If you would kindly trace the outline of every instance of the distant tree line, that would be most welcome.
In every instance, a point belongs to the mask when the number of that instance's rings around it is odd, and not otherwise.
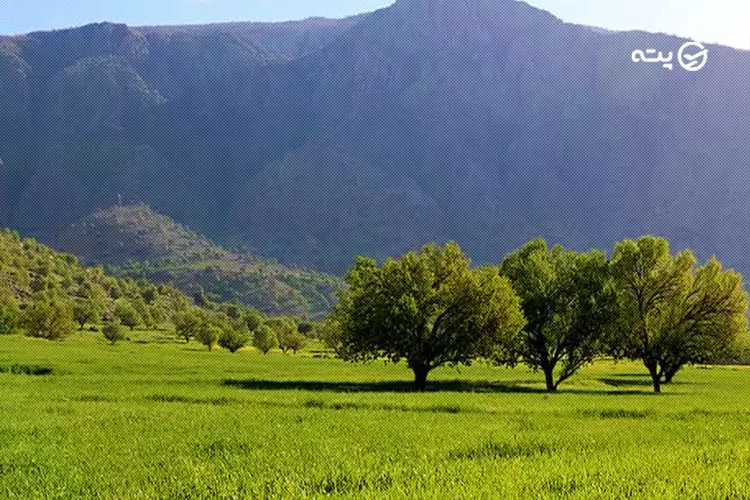
[[[649,373],[656,393],[687,364],[708,362],[725,357],[748,341],[747,298],[740,273],[725,269],[715,257],[700,267],[691,250],[672,255],[667,240],[647,235],[635,241],[629,239],[617,244],[610,259],[601,251],[577,252],[558,246],[550,248],[543,239],[534,240],[507,256],[498,266],[470,267],[470,262],[455,242],[442,247],[430,245],[378,266],[374,260],[361,257],[347,275],[348,290],[342,294],[323,331],[328,343],[341,358],[352,361],[384,359],[396,362],[404,359],[414,375],[416,389],[425,390],[429,372],[441,366],[467,365],[478,359],[512,367],[521,362],[543,373],[547,390],[554,391],[584,366],[603,356],[641,361]]]
[[[0,230],[0,335],[20,333],[33,337],[51,340],[61,340],[79,331],[100,329],[104,338],[113,344],[128,338],[128,333],[138,329],[173,329],[176,337],[187,343],[194,339],[211,350],[217,345],[233,353],[251,344],[265,354],[278,347],[285,353],[297,353],[312,338],[314,324],[299,318],[283,317],[267,317],[261,312],[237,303],[215,303],[199,291],[194,298],[169,285],[155,285],[144,279],[117,278],[106,274],[101,267],[87,268],[80,265],[74,256],[56,252],[32,239],[23,239],[14,231]]]

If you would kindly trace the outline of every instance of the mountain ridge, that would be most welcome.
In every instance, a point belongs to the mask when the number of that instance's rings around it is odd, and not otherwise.
[[[750,144],[749,53],[710,44],[708,65],[697,74],[631,62],[634,49],[653,47],[676,52],[685,39],[635,31],[606,33],[562,21],[544,11],[511,0],[400,0],[392,6],[357,18],[350,26],[339,25],[300,53],[268,50],[271,45],[292,47],[293,34],[263,45],[214,28],[172,36],[102,27],[128,43],[99,42],[95,30],[59,38],[41,36],[0,42],[0,102],[10,104],[0,108],[0,222],[51,243],[74,221],[109,205],[121,194],[126,203],[144,202],[223,245],[245,246],[283,262],[341,274],[361,252],[382,259],[430,241],[457,240],[478,263],[499,261],[505,253],[537,235],[573,248],[609,248],[614,241],[648,232],[666,236],[679,248],[693,247],[702,258],[716,252],[727,264],[750,273],[750,237],[736,231],[750,218]]]

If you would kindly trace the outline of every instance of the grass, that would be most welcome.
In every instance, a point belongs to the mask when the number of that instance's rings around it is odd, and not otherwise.
[[[98,334],[84,333],[60,343],[0,336],[0,498],[466,498],[750,498],[750,371],[743,368],[686,369],[662,395],[650,394],[643,368],[636,364],[603,362],[588,368],[554,394],[544,394],[541,376],[524,369],[511,370],[478,365],[458,371],[446,369],[431,374],[432,390],[422,394],[410,392],[410,372],[402,366],[348,364],[307,352],[299,355],[211,352],[196,344],[179,344],[160,334],[136,332],[131,341],[111,346]]]

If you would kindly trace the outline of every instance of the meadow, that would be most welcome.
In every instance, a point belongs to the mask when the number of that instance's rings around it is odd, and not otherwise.
[[[265,356],[247,348],[233,355],[220,349],[210,353],[197,343],[181,344],[159,332],[144,332],[127,342],[109,346],[99,334],[81,333],[60,343],[8,335],[0,338],[0,498],[478,498],[750,498],[750,369],[739,367],[695,367],[686,369],[659,395],[652,394],[649,377],[641,364],[601,361],[578,374],[555,394],[545,394],[541,375],[524,368],[506,369],[479,364],[459,370],[445,368],[431,374],[428,393],[412,393],[412,373],[404,367],[377,363],[358,365],[324,357],[315,346],[296,356],[273,352]]]

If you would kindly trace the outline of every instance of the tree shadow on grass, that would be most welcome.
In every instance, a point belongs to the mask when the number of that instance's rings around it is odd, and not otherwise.
[[[653,387],[653,383],[649,374],[614,374],[610,376],[599,378],[597,380],[611,387],[626,387],[630,386],[645,387]],[[687,382],[676,381],[674,380],[668,384],[662,383],[662,385],[667,385],[671,386],[678,385],[685,385]]]
[[[299,380],[287,381],[252,379],[239,380],[233,379],[225,379],[222,385],[249,390],[265,391],[274,390],[293,390],[317,392],[358,393],[411,393],[416,392],[413,382],[405,381],[355,382],[303,381]],[[486,381],[444,380],[428,382],[427,392],[491,393],[517,393],[550,394],[543,388],[532,387],[516,384]],[[561,389],[556,392],[562,394],[631,395],[642,395],[650,393],[640,390],[617,390],[613,391],[586,389]]]
[[[415,392],[414,382],[401,381],[357,382],[313,381],[287,381],[252,379],[241,380],[227,379],[223,381],[223,385],[250,390],[299,390],[317,392],[363,393],[372,392],[394,392],[398,393]],[[539,393],[546,392],[541,389],[533,388],[520,385],[485,381],[440,380],[429,382],[426,392],[461,392],[484,393]]]

